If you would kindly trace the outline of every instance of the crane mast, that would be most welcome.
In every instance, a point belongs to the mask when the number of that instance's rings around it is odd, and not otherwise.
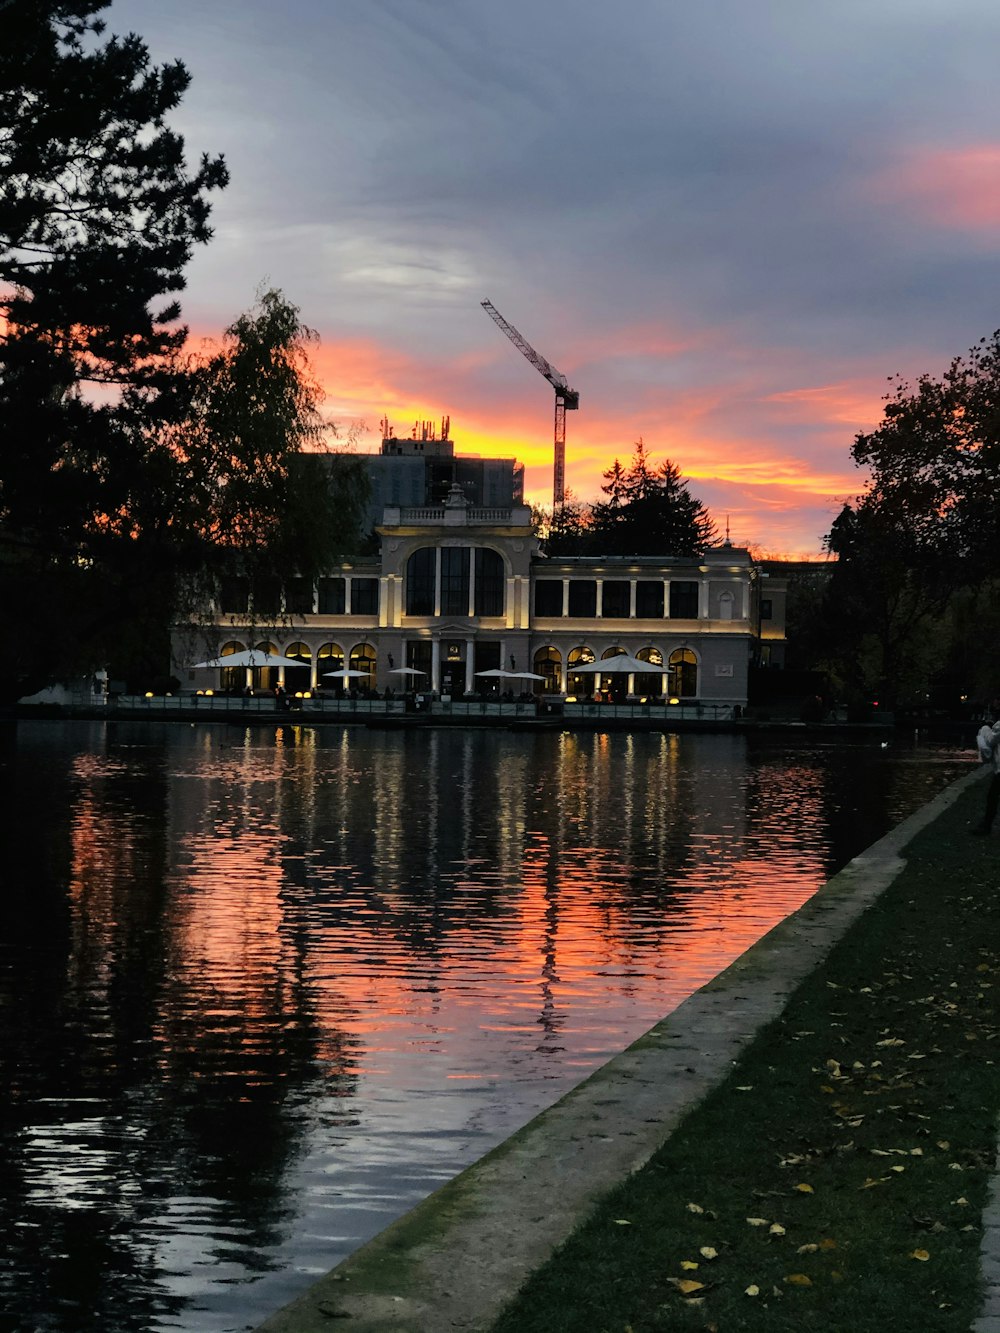
[[[569,387],[566,378],[532,347],[516,328],[505,319],[488,299],[480,303],[493,320],[522,354],[555,389],[553,504],[554,508],[563,506],[565,494],[565,446],[566,434],[565,415],[567,410],[576,410],[579,406],[579,393]]]

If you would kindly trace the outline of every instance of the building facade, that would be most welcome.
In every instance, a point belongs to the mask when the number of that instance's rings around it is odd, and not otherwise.
[[[280,594],[274,614],[250,618],[242,594],[220,596],[220,604],[174,632],[172,669],[185,690],[236,689],[244,685],[244,672],[193,669],[189,664],[260,646],[300,665],[254,671],[251,683],[255,689],[283,688],[291,693],[352,688],[363,691],[423,689],[444,698],[516,690],[571,699],[600,698],[697,702],[734,710],[746,706],[748,666],[759,654],[762,631],[759,573],[747,550],[724,544],[695,559],[600,557],[548,558],[540,551],[528,507],[471,505],[461,485],[453,483],[443,505],[385,506],[379,526],[380,554],[344,562],[310,588],[293,579]],[[770,587],[767,632],[772,642],[782,631],[774,616],[776,587]],[[613,671],[614,658],[626,653],[649,670]],[[339,680],[334,672],[359,673]]]

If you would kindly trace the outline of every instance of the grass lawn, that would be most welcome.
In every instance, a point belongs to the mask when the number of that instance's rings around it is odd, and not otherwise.
[[[691,1114],[647,1166],[620,1186],[521,1291],[491,1333],[646,1333],[653,1330],[820,1330],[824,1333],[966,1333],[979,1310],[981,1212],[994,1159],[1000,1080],[1000,832],[984,840],[967,833],[982,809],[983,789],[977,784],[906,848],[907,868],[793,996],[782,1018],[764,1030],[724,1083]]]

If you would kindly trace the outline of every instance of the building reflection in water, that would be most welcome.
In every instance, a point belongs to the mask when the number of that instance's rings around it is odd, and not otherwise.
[[[855,788],[885,824],[929,793],[887,770],[858,783],[856,759],[786,746],[754,750],[743,737],[427,731],[413,734],[287,726],[276,729],[121,727],[44,749],[55,790],[44,822],[25,808],[25,835],[67,840],[66,873],[46,883],[44,911],[67,930],[48,934],[49,963],[34,970],[0,951],[0,1001],[25,1019],[0,1039],[0,1056],[16,1074],[0,1132],[0,1220],[15,1238],[0,1303],[44,1326],[61,1327],[226,1329],[278,1304],[638,1035],[813,893],[831,869],[831,833]],[[30,954],[46,928],[39,910],[16,921]],[[37,994],[33,975],[58,993]]]

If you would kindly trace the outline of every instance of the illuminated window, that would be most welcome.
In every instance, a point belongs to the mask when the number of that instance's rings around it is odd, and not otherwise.
[[[670,654],[668,661],[668,693],[672,696],[680,698],[697,696],[697,660],[692,650],[684,648],[676,650]]]
[[[535,651],[532,668],[534,672],[543,676],[544,680],[540,688],[540,692],[548,694],[560,692],[560,683],[561,655],[555,647],[548,646]]]

